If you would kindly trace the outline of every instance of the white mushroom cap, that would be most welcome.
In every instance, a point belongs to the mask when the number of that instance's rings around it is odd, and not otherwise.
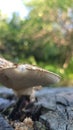
[[[26,89],[31,87],[36,86],[42,85],[43,86],[47,86],[54,83],[59,82],[60,78],[60,76],[56,74],[51,72],[35,66],[27,64],[15,65],[14,64],[10,65],[10,63],[7,64],[9,64],[9,68],[7,65],[7,69],[6,67],[3,67],[0,71],[0,82],[4,85],[5,85],[10,88],[10,87],[17,91],[17,92],[22,90],[22,91]]]

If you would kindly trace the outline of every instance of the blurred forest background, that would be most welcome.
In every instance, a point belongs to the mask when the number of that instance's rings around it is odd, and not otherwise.
[[[12,19],[9,20],[8,18],[3,15],[1,11],[0,12],[0,56],[17,63],[28,63],[32,64],[37,65],[51,71],[55,72],[60,75],[61,75],[62,79],[62,83],[61,81],[60,85],[66,86],[64,85],[69,86],[73,85],[73,0],[31,0],[27,2],[28,1],[24,0],[24,6],[25,4],[29,11],[29,15],[26,18],[22,19],[20,17],[17,13],[13,13]]]

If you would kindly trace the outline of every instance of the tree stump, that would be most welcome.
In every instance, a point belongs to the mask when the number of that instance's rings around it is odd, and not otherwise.
[[[47,129],[50,130],[73,130],[73,88],[45,88],[41,90],[36,93],[37,103],[35,103],[36,107],[37,105],[41,105],[42,109],[41,110],[41,114],[39,118],[39,121],[45,124]]]
[[[28,113],[25,116],[29,115],[30,118],[34,120],[34,130],[43,130],[41,129],[46,130],[73,130],[73,88],[71,87],[70,87],[53,88],[46,87],[40,90],[35,93],[35,99],[36,99],[34,103],[33,101],[33,104],[26,108],[28,109],[24,109],[25,111],[23,113],[23,114]],[[3,117],[4,116],[0,115],[0,130],[13,130],[13,129],[7,122]]]

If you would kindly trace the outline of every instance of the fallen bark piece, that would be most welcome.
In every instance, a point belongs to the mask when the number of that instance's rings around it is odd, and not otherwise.
[[[18,122],[14,124],[15,130],[34,130],[33,126],[33,122],[31,118],[24,118],[26,119],[22,122]]]

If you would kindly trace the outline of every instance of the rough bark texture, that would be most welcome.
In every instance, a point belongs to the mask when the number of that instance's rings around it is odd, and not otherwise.
[[[44,88],[44,89],[39,91],[36,95],[37,99],[37,104],[35,105],[40,105],[42,106],[42,110],[41,114],[42,113],[39,119],[39,121],[43,122],[49,130],[73,130],[73,88]]]
[[[71,87],[67,88],[62,87],[60,88],[44,88],[41,90],[37,92],[36,93],[36,102],[33,104],[32,109],[33,107],[32,112],[32,113],[30,117],[31,117],[34,112],[34,116],[36,115],[37,109],[38,109],[38,113],[39,111],[40,110],[40,114],[39,114],[37,119],[39,119],[35,121],[35,126],[34,130],[43,130],[41,129],[46,130],[73,130],[73,88]],[[5,120],[0,114],[0,130],[13,130],[11,126],[9,125],[8,124],[6,120],[5,122]],[[6,98],[4,103],[4,101],[3,101],[2,105],[3,104],[5,104],[5,108],[6,108]],[[1,109],[3,108],[4,109],[4,105],[3,106],[1,105]],[[37,108],[42,108],[40,109]],[[4,94],[4,91],[3,92]],[[36,122],[37,121],[39,122]],[[41,125],[42,124],[44,125]]]
[[[1,114],[0,116],[0,130],[14,130],[8,123],[2,116]]]

